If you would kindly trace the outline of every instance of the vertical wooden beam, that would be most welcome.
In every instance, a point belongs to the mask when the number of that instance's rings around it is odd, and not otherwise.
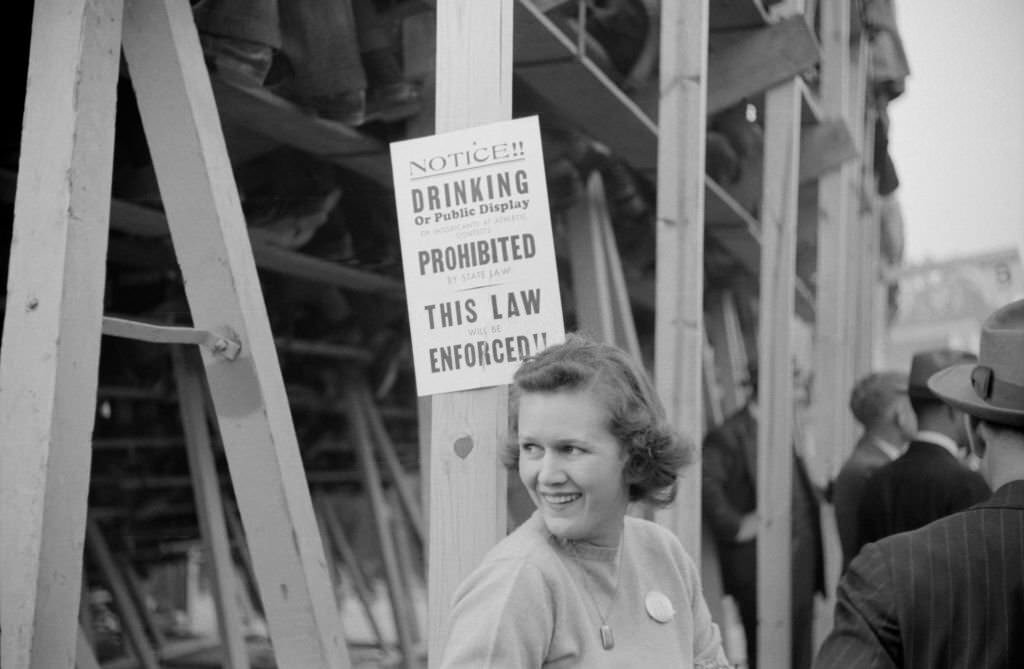
[[[877,301],[880,263],[879,248],[880,205],[873,165],[877,111],[871,108],[866,116],[862,150],[865,157],[863,165],[863,183],[864,201],[860,211],[860,237],[857,255],[861,263],[859,275],[857,314],[858,328],[856,332],[856,357],[854,367],[855,378],[870,372],[873,364],[873,353],[877,321]]]
[[[172,349],[172,361],[198,519],[205,553],[212,567],[211,581],[217,613],[224,667],[228,669],[246,669],[250,666],[247,648],[242,633],[242,622],[235,595],[236,581],[224,509],[206,416],[206,388],[202,381],[202,367],[197,352],[175,345]]]
[[[17,186],[0,363],[0,413],[3,417],[4,445],[0,452],[0,593],[0,664],[11,669],[70,669],[75,657],[93,427],[109,220],[116,88],[119,60],[122,8],[120,0],[38,0],[35,4]]]
[[[573,290],[575,296],[578,328],[599,340],[619,346],[640,360],[640,350],[631,305],[614,234],[602,177],[596,170],[587,178],[585,198],[568,212]]]
[[[794,315],[795,266],[799,176],[799,143],[801,119],[801,90],[794,79],[768,90],[765,95],[764,132],[764,171],[761,218],[761,263],[758,346],[759,388],[758,470],[757,479],[759,526],[757,544],[758,626],[758,663],[767,667],[787,667],[791,660],[791,496],[793,469],[793,363],[791,333]],[[790,2],[790,8],[798,12],[802,3]]]
[[[666,2],[661,5],[659,126],[658,133],[655,383],[672,424],[691,442],[699,445],[702,435],[701,389],[703,330],[703,270],[706,106],[709,0],[697,0],[688,2]],[[699,561],[701,529],[700,464],[698,448],[696,463],[683,474],[674,506],[657,513],[655,518],[675,532],[690,555]]]
[[[203,362],[267,618],[278,665],[331,669],[350,666],[342,625],[331,590],[319,534],[245,222],[209,79],[189,5],[175,0],[130,0],[125,7],[124,48],[195,327],[239,340],[242,352],[232,361],[203,349]]]
[[[615,343],[615,332],[612,318],[610,285],[601,222],[601,210],[607,206],[602,178],[597,171],[588,176],[585,186],[585,194],[567,213],[571,267],[578,329],[603,342]]]
[[[507,476],[498,459],[498,450],[507,437],[507,386],[433,396],[431,404],[429,549],[428,554],[429,666],[438,666],[447,631],[447,619],[455,588],[480,561],[485,553],[504,535],[507,521]],[[444,132],[511,118],[512,78],[513,0],[437,0],[436,132]]]
[[[346,412],[363,477],[364,490],[369,499],[376,530],[378,536],[395,626],[405,669],[413,669],[416,663],[411,621],[412,612],[404,589],[393,535],[389,522],[390,510],[385,498],[379,470],[372,445],[371,431],[359,395],[363,385],[347,379],[343,390]]]
[[[815,380],[813,402],[814,433],[818,444],[817,454],[820,460],[816,469],[834,475],[852,444],[846,444],[847,431],[845,427],[849,386],[842,364],[845,349],[848,345],[847,312],[849,307],[847,283],[848,274],[847,263],[856,259],[844,242],[850,222],[852,188],[858,164],[852,161],[821,177],[819,181],[814,358]],[[826,116],[848,121],[850,86],[850,0],[825,2],[821,8],[822,67],[821,78],[822,105]]]

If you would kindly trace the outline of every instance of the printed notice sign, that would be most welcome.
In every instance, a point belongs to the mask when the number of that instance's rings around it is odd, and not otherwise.
[[[417,389],[419,396],[507,384],[523,359],[565,338],[539,127],[536,116],[391,144],[391,154]]]

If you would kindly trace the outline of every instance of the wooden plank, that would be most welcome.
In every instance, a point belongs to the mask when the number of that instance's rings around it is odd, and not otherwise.
[[[655,327],[655,385],[664,403],[669,420],[690,443],[700,444],[702,433],[701,383],[703,363],[703,259],[705,216],[705,150],[709,1],[662,4],[659,71],[661,96],[658,144],[656,294]],[[682,476],[674,506],[656,513],[656,520],[673,530],[694,560],[701,559],[700,449],[696,449],[696,462]]]
[[[113,151],[115,99],[122,12],[121,1],[43,0],[35,2],[16,197],[0,361],[0,412],[4,417],[4,447],[0,452],[0,521],[4,538],[0,545],[0,665],[14,669],[68,669],[75,659],[91,449],[89,443],[93,427],[105,269]]]
[[[356,394],[359,402],[374,444],[382,455],[384,463],[390,477],[392,486],[396,491],[402,508],[414,530],[421,546],[426,546],[426,524],[421,513],[419,504],[413,491],[410,487],[404,470],[400,462],[393,442],[386,428],[364,377],[355,377]]]
[[[814,433],[819,444],[817,469],[834,476],[851,445],[846,443],[847,389],[852,387],[842,364],[845,349],[849,345],[846,312],[848,308],[847,263],[853,261],[844,244],[844,236],[850,224],[851,181],[856,177],[857,164],[843,164],[835,171],[823,175],[819,182],[817,241],[817,286],[814,349],[815,384],[812,398],[813,406]],[[850,0],[823,3],[821,10],[823,53],[821,80],[822,100],[826,113],[846,125],[850,91]],[[834,583],[835,573],[831,569],[827,583]]]
[[[333,599],[305,476],[244,219],[197,34],[188,5],[170,0],[131,0],[125,10],[124,49],[196,328],[234,334],[242,344],[242,354],[229,363],[204,350],[203,360],[234,485],[279,665],[333,668],[350,666],[338,611]]]
[[[279,247],[254,239],[251,243],[257,266],[263,269],[356,292],[369,292],[397,300],[404,299],[404,286],[400,280]],[[113,198],[110,204],[110,228],[142,237],[165,238],[169,232],[165,216],[157,210],[130,202]],[[0,200],[13,201],[16,175],[0,168]]]
[[[220,485],[213,452],[206,412],[207,391],[202,381],[202,367],[196,351],[175,345],[172,349],[172,361],[195,501],[204,551],[211,566],[210,580],[218,616],[218,626],[223,654],[222,662],[225,669],[247,669],[250,665],[244,638],[242,621],[235,594],[236,580]]]
[[[455,589],[505,532],[507,517],[507,475],[498,460],[498,451],[507,437],[507,386],[433,396],[431,403],[428,581],[428,657],[431,668],[439,664],[447,633],[447,619]],[[437,132],[444,132],[511,118],[512,87],[513,0],[437,0]],[[472,447],[466,455],[463,445]]]
[[[615,328],[611,308],[611,293],[603,234],[601,227],[601,210],[607,208],[603,183],[600,174],[595,172],[588,177],[586,185],[586,196],[567,211],[570,258],[577,323],[577,328],[600,341],[615,343]]]
[[[135,606],[135,610],[139,613],[145,629],[153,643],[154,649],[158,654],[166,644],[166,638],[153,612],[147,605],[145,589],[140,577],[129,560],[122,557],[116,561]]]
[[[159,660],[145,633],[141,616],[132,599],[128,584],[118,568],[114,558],[98,525],[94,519],[89,519],[87,525],[87,540],[86,544],[110,591],[119,615],[119,621],[127,636],[138,661],[144,669],[159,669]]]
[[[375,639],[383,647],[384,641],[373,610],[373,604],[374,596],[359,563],[355,552],[348,540],[330,498],[320,495],[315,501],[326,530],[326,535],[349,573],[353,587]]]
[[[782,82],[790,80],[815,66],[820,58],[820,51],[813,32],[803,16],[797,15],[773,24],[746,31],[712,35],[709,46],[707,114],[715,114]]]
[[[591,60],[580,53],[578,46],[527,0],[519,0],[515,17],[516,75],[553,108],[571,116],[572,122],[584,132],[608,145],[613,152],[640,170],[652,170],[656,167],[655,138],[657,131],[655,123]]]
[[[795,262],[798,202],[799,139],[801,94],[796,83],[792,80],[766,92],[764,174],[761,221],[762,245],[760,284],[758,347],[759,369],[759,406],[757,504],[759,523],[757,545],[758,625],[758,664],[770,667],[790,667],[791,649],[791,491],[793,471],[793,371],[791,329],[794,316]]]
[[[619,254],[611,218],[606,206],[602,212],[600,232],[602,236],[608,277],[610,284],[612,320],[615,343],[628,352],[638,361],[643,361],[628,289],[623,270],[622,260]]]
[[[719,290],[711,294],[707,307],[706,326],[707,336],[714,349],[714,363],[719,386],[721,391],[722,413],[728,415],[736,411],[746,402],[747,394],[743,383],[747,372],[747,358],[733,294],[727,290]]]
[[[402,666],[408,669],[414,669],[416,663],[411,618],[412,613],[409,599],[404,588],[396,551],[394,536],[391,530],[389,518],[391,512],[386,501],[372,443],[371,430],[364,412],[364,406],[360,398],[361,387],[348,378],[342,391],[347,411],[347,417],[363,477],[364,491],[369,499],[378,538],[399,645],[402,655]]]
[[[390,165],[385,144],[346,125],[322,118],[262,88],[248,88],[214,78],[212,84],[220,114],[226,124],[235,124],[329,162],[352,170],[390,188],[392,183]]]

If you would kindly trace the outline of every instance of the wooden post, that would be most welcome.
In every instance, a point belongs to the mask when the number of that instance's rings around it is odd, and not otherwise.
[[[848,220],[844,242],[847,249],[860,249],[862,237],[862,210],[866,203],[865,178],[872,179],[872,167],[869,147],[866,140],[867,123],[866,119],[867,81],[870,59],[869,47],[866,38],[862,37],[851,49],[851,75],[849,79],[848,118],[854,143],[860,154],[860,161],[852,171],[849,187]],[[845,310],[847,337],[843,358],[846,389],[850,389],[859,376],[857,333],[863,326],[859,321],[859,290],[863,264],[858,256],[859,252],[852,254],[856,260],[847,263],[846,290],[847,294]],[[848,419],[846,423],[846,438],[843,443],[852,443],[856,437],[854,422]]]
[[[446,638],[448,613],[456,587],[481,560],[484,554],[505,534],[507,474],[498,459],[498,450],[507,436],[507,386],[433,396],[431,403],[429,549],[428,553],[429,665],[437,667]],[[513,0],[437,0],[436,132],[445,132],[511,118]]]
[[[701,389],[703,330],[703,273],[707,60],[709,0],[697,0],[688,2],[663,2],[661,7],[660,64],[660,89],[658,146],[655,365],[655,383],[672,424],[695,445],[701,443],[702,429]],[[701,529],[700,462],[698,449],[696,463],[683,474],[674,506],[655,514],[657,520],[674,531],[691,556],[699,561]]]
[[[595,171],[587,178],[585,198],[568,212],[573,290],[575,296],[578,327],[600,341],[617,345],[630,353],[639,361],[641,357],[631,306],[609,213],[605,190],[600,173]]]
[[[403,666],[407,669],[413,669],[416,665],[409,601],[404,590],[394,539],[389,522],[390,511],[385,498],[380,475],[372,446],[371,431],[358,394],[364,386],[347,379],[343,392],[347,417],[363,476],[364,489],[369,499],[379,541],[395,626],[403,659]]]
[[[852,444],[846,444],[847,431],[845,426],[849,382],[842,363],[845,349],[849,345],[846,313],[848,308],[847,263],[856,259],[844,243],[849,224],[857,164],[848,162],[836,171],[823,175],[819,181],[818,207],[816,320],[814,360],[815,379],[813,403],[814,431],[818,444],[819,470],[833,476]],[[849,0],[837,0],[821,6],[822,65],[821,80],[822,103],[826,116],[846,120],[849,107],[850,49]]]
[[[360,566],[355,552],[344,533],[342,525],[333,506],[332,498],[321,495],[315,500],[325,527],[327,537],[350,574],[354,591],[362,606],[369,625],[378,643],[383,647],[384,641],[372,607],[374,597],[371,589]]]
[[[850,297],[848,263],[856,262],[857,254],[850,254],[845,243],[851,221],[851,204],[856,201],[857,163],[850,160],[837,170],[825,174],[819,179],[814,359],[815,380],[812,401],[813,432],[818,445],[814,470],[828,478],[834,477],[853,445],[850,439],[848,399],[853,380],[844,364],[845,352],[851,343],[847,326]],[[827,117],[849,124],[850,96],[850,0],[837,0],[822,4],[820,16],[822,45],[821,88],[823,109]],[[831,604],[842,566],[842,556],[833,514],[827,512],[822,521],[824,545],[826,602]]]
[[[140,615],[134,604],[126,581],[118,569],[114,558],[98,525],[94,519],[88,519],[87,524],[87,545],[96,564],[102,573],[110,590],[119,614],[120,623],[124,628],[134,650],[140,665],[145,669],[159,669],[159,660],[146,635]]]
[[[131,562],[123,556],[115,562],[123,576],[126,585],[146,631],[147,631],[158,655],[165,646],[167,641],[156,617],[146,604],[146,593],[142,581]]]
[[[120,0],[36,0],[32,32],[0,363],[0,412],[3,416],[4,445],[0,452],[0,593],[0,664],[10,669],[70,669],[75,657],[94,415],[110,204],[116,84],[118,73],[122,8]]]
[[[332,669],[350,666],[343,630],[331,589],[305,475],[249,239],[209,79],[189,5],[175,0],[130,0],[125,7],[124,48],[195,327],[239,342],[242,351],[233,361],[203,348],[203,361],[254,566],[278,665]]]
[[[794,311],[796,237],[798,213],[799,151],[802,92],[796,78],[766,91],[764,107],[764,173],[761,212],[761,251],[758,356],[759,362],[757,507],[759,519],[757,546],[758,621],[758,663],[766,667],[787,667],[791,661],[791,496],[793,469],[793,368],[791,333]],[[789,2],[789,8],[796,13],[802,9],[802,2]]]
[[[206,557],[212,567],[211,578],[213,594],[218,614],[218,624],[223,653],[223,666],[229,669],[246,669],[250,666],[247,648],[242,633],[241,617],[235,595],[236,581],[219,481],[206,416],[206,390],[201,378],[202,368],[196,352],[174,345],[172,356],[179,406],[186,445],[198,519]]]

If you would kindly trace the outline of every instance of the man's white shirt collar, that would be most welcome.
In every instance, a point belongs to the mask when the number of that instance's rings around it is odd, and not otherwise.
[[[890,460],[894,460],[901,455],[904,449],[885,440],[874,436],[873,442]]]
[[[953,439],[943,434],[934,431],[926,430],[922,430],[917,433],[914,438],[915,441],[923,441],[941,446],[951,453],[955,457],[959,458],[959,448]]]

